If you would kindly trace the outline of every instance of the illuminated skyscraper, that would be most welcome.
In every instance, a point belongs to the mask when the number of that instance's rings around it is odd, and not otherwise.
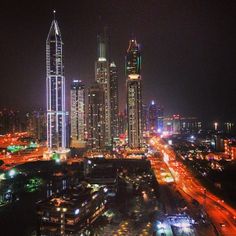
[[[157,129],[158,133],[162,133],[164,129],[164,108],[160,106],[158,106],[157,111]]]
[[[128,144],[130,148],[138,148],[142,147],[142,140],[143,136],[142,127],[142,96],[141,71],[141,59],[140,46],[135,39],[129,40],[129,46],[127,51],[126,60],[126,66],[127,88],[127,108],[128,130]]]
[[[158,122],[157,118],[158,118],[157,114],[158,116],[157,111],[157,106],[154,100],[152,100],[149,106],[148,115],[148,128],[150,132],[157,132],[157,120]]]
[[[75,80],[73,80],[70,93],[71,95],[71,147],[84,147],[85,145],[85,88],[81,81]]]
[[[96,83],[89,88],[88,93],[88,144],[90,148],[95,149],[103,149],[105,145],[105,118],[104,97],[104,91],[102,85]]]
[[[96,62],[95,63],[95,79],[97,83],[101,85],[104,91],[104,101],[105,121],[105,145],[107,146],[111,145],[111,121],[110,92],[110,88],[109,67],[109,62],[107,54],[107,43],[108,45],[107,40],[106,33],[104,30],[104,33],[99,35],[98,38],[98,58]]]
[[[110,98],[111,116],[111,133],[112,139],[117,138],[119,133],[119,124],[118,117],[119,113],[118,102],[118,81],[117,68],[114,62],[113,61],[110,65]]]
[[[66,113],[65,108],[65,79],[64,75],[63,52],[63,44],[61,35],[59,27],[54,15],[54,20],[52,21],[50,29],[47,37],[46,44],[46,70],[47,76],[46,80],[47,98],[47,144],[49,151],[54,152],[62,152],[66,147],[66,121],[65,117]]]

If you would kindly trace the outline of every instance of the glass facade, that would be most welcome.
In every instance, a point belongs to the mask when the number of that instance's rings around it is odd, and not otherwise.
[[[66,146],[66,130],[65,107],[65,82],[63,60],[63,55],[62,50],[63,44],[60,31],[56,20],[53,20],[50,28],[46,42],[46,70],[47,76],[46,80],[47,94],[47,144],[48,148],[53,150],[62,148],[63,150]]]
[[[84,142],[85,140],[85,87],[82,83],[81,81],[75,80],[72,82],[71,89],[71,137],[72,141],[71,144],[78,142],[76,141]]]
[[[143,126],[142,119],[142,92],[141,69],[141,57],[140,46],[135,39],[129,40],[129,46],[127,51],[126,60],[126,65],[127,87],[127,108],[128,130],[128,144],[130,148],[141,148],[142,146],[143,133],[142,126]]]

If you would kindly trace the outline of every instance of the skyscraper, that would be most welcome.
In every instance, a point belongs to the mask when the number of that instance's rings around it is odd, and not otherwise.
[[[93,85],[88,89],[88,144],[90,148],[95,149],[103,149],[105,145],[105,117],[104,96],[104,91],[102,85],[101,85],[97,83]]]
[[[85,145],[85,87],[80,80],[73,80],[71,87],[70,96],[71,94],[71,147],[84,147]]]
[[[96,62],[95,63],[95,79],[97,83],[101,85],[104,91],[104,101],[105,121],[105,145],[110,147],[111,143],[111,119],[110,98],[110,88],[109,67],[109,60],[107,54],[107,47],[108,41],[106,36],[106,32],[104,29],[104,33],[99,35],[98,38],[98,58]]]
[[[149,106],[148,113],[148,128],[150,132],[157,132],[157,120],[158,122],[157,106],[154,100],[152,100]]]
[[[111,136],[113,141],[115,137],[116,138],[117,138],[119,134],[119,123],[118,119],[119,111],[118,104],[119,106],[118,99],[118,81],[117,68],[114,62],[113,61],[110,65],[110,98],[111,116]]]
[[[157,131],[158,133],[162,133],[164,129],[164,108],[162,106],[158,106],[157,111]]]
[[[51,25],[47,38],[46,43],[46,72],[47,76],[46,79],[47,101],[47,145],[50,152],[57,152],[61,153],[66,147],[66,121],[65,117],[66,113],[65,108],[65,79],[64,75],[63,52],[63,44],[60,30],[57,22],[55,18],[55,10],[54,12],[54,18]]]
[[[141,59],[140,46],[135,39],[129,40],[129,46],[127,51],[126,60],[126,66],[127,88],[127,108],[128,130],[128,144],[130,148],[138,148],[142,147],[142,140],[143,136],[142,129],[142,96],[141,73]]]

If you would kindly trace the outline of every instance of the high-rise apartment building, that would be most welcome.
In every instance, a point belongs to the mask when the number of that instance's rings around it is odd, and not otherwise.
[[[116,138],[117,138],[119,134],[119,124],[118,117],[119,113],[118,92],[118,81],[117,68],[114,62],[113,61],[110,65],[110,96],[111,120],[111,136],[113,141],[115,137]]]
[[[96,62],[95,63],[95,79],[98,84],[100,84],[104,91],[104,102],[105,122],[105,145],[110,147],[111,143],[111,122],[110,91],[110,86],[109,65],[109,59],[107,55],[108,45],[107,47],[108,42],[105,31],[104,29],[104,33],[99,35],[98,38],[98,58]]]
[[[88,146],[92,149],[103,149],[105,146],[105,115],[104,98],[105,100],[104,91],[102,85],[101,85],[97,83],[93,85],[88,89],[88,127]]]
[[[141,57],[140,46],[135,39],[129,40],[129,45],[126,56],[126,67],[127,89],[127,108],[128,130],[128,144],[130,148],[138,148],[142,147],[143,132],[142,131],[142,95],[141,72]]]
[[[85,87],[83,83],[82,85],[82,82],[78,80],[73,80],[71,87],[70,93],[71,103],[70,123],[71,127],[71,145],[69,146],[77,148],[85,147],[85,130],[86,126],[85,119]]]

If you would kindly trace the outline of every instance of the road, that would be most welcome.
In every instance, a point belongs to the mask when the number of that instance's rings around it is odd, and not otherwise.
[[[46,150],[45,147],[39,147],[34,150],[33,149],[30,153],[20,154],[16,154],[9,156],[0,158],[0,159],[4,161],[4,163],[1,167],[1,169],[5,171],[10,169],[16,166],[27,162],[38,161],[43,159],[43,152]]]
[[[203,207],[208,216],[220,235],[231,236],[236,235],[236,213],[235,209],[216,196],[205,189],[201,184],[183,164],[177,160],[175,152],[158,137],[154,137],[149,141],[154,148],[162,153],[164,158],[163,158],[171,173],[174,179],[177,188],[184,192],[185,194],[198,201]]]

